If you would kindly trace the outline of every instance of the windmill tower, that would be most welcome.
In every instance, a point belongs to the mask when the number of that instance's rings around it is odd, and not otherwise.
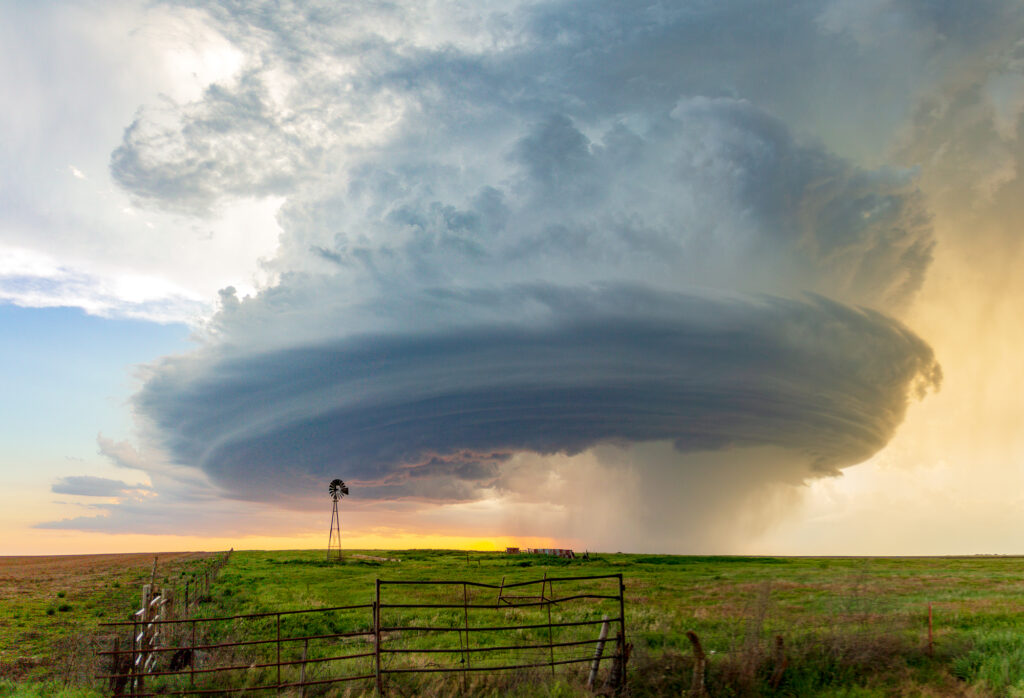
[[[338,502],[341,497],[349,494],[349,489],[341,479],[335,479],[331,481],[328,489],[332,500],[332,516],[327,553],[327,559],[330,560],[333,558],[332,552],[336,549],[337,557],[338,562],[342,560],[340,528],[340,519],[338,511]]]

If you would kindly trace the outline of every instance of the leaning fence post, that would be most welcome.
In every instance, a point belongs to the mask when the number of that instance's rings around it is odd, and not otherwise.
[[[152,585],[143,585],[141,616],[141,627],[139,641],[139,653],[136,684],[140,692],[144,692],[146,665],[149,656],[146,651],[149,642],[150,603],[152,596]]]
[[[601,628],[596,649],[587,682],[587,688],[592,690],[598,671],[609,629],[608,617],[605,613],[602,618],[603,622]]]
[[[687,631],[686,635],[692,644],[695,662],[693,676],[689,695],[695,697],[702,696],[706,696],[705,682],[706,664],[706,656],[699,639],[696,633],[692,631]]]

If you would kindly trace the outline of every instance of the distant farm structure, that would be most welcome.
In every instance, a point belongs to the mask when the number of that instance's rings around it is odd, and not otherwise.
[[[521,549],[517,547],[506,547],[506,554],[524,554],[547,555],[567,559],[574,559],[577,557],[572,549],[549,548],[531,548]]]

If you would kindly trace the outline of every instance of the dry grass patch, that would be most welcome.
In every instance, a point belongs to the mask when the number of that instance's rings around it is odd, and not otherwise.
[[[106,639],[99,622],[125,618],[138,601],[142,583],[151,577],[154,553],[61,556],[22,556],[0,557],[0,677],[12,680],[55,680],[65,684],[86,680],[94,672],[95,652]],[[190,565],[208,557],[207,553],[176,552],[158,554],[157,579],[174,578]]]

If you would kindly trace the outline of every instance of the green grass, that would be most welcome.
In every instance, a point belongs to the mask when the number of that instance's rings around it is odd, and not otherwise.
[[[108,642],[98,623],[125,617],[138,604],[142,584],[148,581],[152,572],[153,555],[113,555],[42,558],[0,558],[0,680],[17,681],[20,690],[40,690],[50,696],[53,686],[90,685],[96,660],[95,651]],[[165,554],[159,565],[161,571],[190,573],[204,566],[208,554]],[[0,695],[16,695],[9,686],[0,683]]]
[[[0,679],[0,698],[102,698],[105,694],[97,690],[86,687],[71,687],[65,686],[58,682],[25,682],[15,683],[6,679]]]
[[[631,644],[630,683],[633,696],[679,694],[689,689],[694,662],[686,630],[696,631],[709,655],[706,685],[714,696],[832,696],[945,695],[1024,696],[1024,562],[1015,558],[814,559],[603,554],[592,555],[590,562],[476,552],[411,550],[384,553],[403,560],[398,564],[348,558],[344,564],[326,563],[323,551],[254,551],[233,553],[198,612],[202,617],[367,604],[375,598],[376,580],[442,579],[473,580],[497,584],[556,576],[624,574],[626,589],[626,631]],[[554,681],[549,670],[498,675],[469,675],[465,684],[472,695],[581,695],[586,664],[559,669]],[[65,584],[69,610],[47,617],[44,610],[60,607],[56,592],[34,601],[0,602],[0,639],[14,620],[38,626],[40,618],[58,624],[97,610]],[[281,617],[283,637],[366,631],[373,625],[369,609]],[[210,642],[276,635],[276,617],[210,625],[199,632]],[[465,622],[461,609],[385,609],[384,625],[424,623],[455,628]],[[461,692],[462,676],[391,676],[397,693]],[[459,648],[460,633],[433,634],[388,633],[383,648]],[[404,600],[462,602],[462,586],[444,590],[385,586],[384,602]],[[545,610],[506,609],[501,612],[471,611],[470,625],[543,622]],[[373,650],[366,635],[337,642],[309,641],[307,659]],[[617,615],[616,604],[604,602],[559,608],[554,622]],[[307,678],[373,671],[370,659],[309,665]],[[272,684],[277,677],[258,667],[214,680],[216,686]],[[459,663],[461,653],[446,655],[391,655],[389,666]],[[133,604],[140,580],[127,575],[118,578],[126,601],[106,609],[106,617],[123,617]],[[777,686],[773,686],[775,636],[782,636],[788,664]],[[261,663],[274,644],[238,650],[232,661]],[[506,633],[471,634],[472,645],[513,644]],[[359,695],[371,691],[373,682],[358,682],[336,690],[338,695]],[[518,632],[514,645],[544,641],[546,630]],[[496,592],[468,588],[470,603],[493,603]],[[927,603],[933,606],[935,645],[931,654],[927,645]],[[302,643],[285,644],[281,659],[299,659]],[[556,597],[584,590],[567,583],[554,584]],[[556,640],[590,637],[594,630],[565,631]],[[283,681],[298,679],[298,667],[284,670]],[[176,571],[163,572],[173,584],[181,578]],[[593,650],[574,648],[577,657]],[[480,667],[485,657],[471,655]]]

